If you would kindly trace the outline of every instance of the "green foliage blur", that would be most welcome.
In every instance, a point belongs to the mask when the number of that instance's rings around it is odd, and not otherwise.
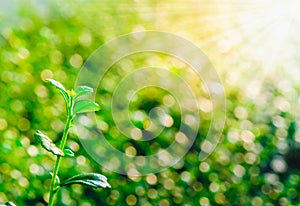
[[[121,175],[104,169],[87,155],[75,134],[71,133],[66,146],[75,152],[75,158],[64,158],[59,177],[65,179],[82,172],[97,172],[106,175],[112,188],[95,190],[81,185],[74,185],[60,189],[57,196],[58,205],[158,205],[163,206],[178,205],[295,205],[300,203],[300,160],[300,134],[298,130],[299,122],[296,121],[299,90],[287,81],[276,82],[271,79],[263,83],[259,98],[248,96],[239,87],[231,87],[224,81],[227,96],[226,123],[221,141],[212,155],[204,161],[200,161],[198,156],[201,149],[201,142],[209,128],[210,116],[209,96],[202,88],[201,80],[192,78],[194,72],[184,71],[174,64],[172,69],[188,81],[202,103],[201,120],[199,136],[187,154],[174,166],[155,174],[137,177]],[[45,131],[57,144],[62,136],[65,120],[65,111],[63,99],[56,91],[43,81],[48,77],[63,83],[69,90],[73,87],[80,68],[92,52],[105,42],[117,36],[141,29],[163,29],[155,23],[160,21],[175,22],[174,17],[164,17],[165,13],[159,13],[160,7],[158,1],[150,1],[139,4],[133,1],[18,1],[16,8],[3,9],[0,18],[0,92],[0,204],[10,200],[18,205],[32,205],[41,206],[47,204],[51,177],[49,173],[53,168],[55,158],[40,147],[34,137],[34,132],[38,129]],[[153,154],[161,147],[165,147],[173,141],[166,136],[146,144],[130,141],[117,131],[110,113],[110,102],[114,89],[124,74],[119,62],[110,72],[98,90],[96,102],[100,104],[102,109],[97,115],[104,131],[113,146],[122,151],[140,154]],[[146,115],[154,107],[162,104],[164,97],[169,98],[167,93],[158,89],[140,91],[136,101],[129,106],[131,111],[138,110]],[[133,56],[130,64],[133,68],[139,65],[173,63],[163,55],[151,58],[147,56]],[[174,122],[168,134],[172,136],[180,121],[179,105],[174,104],[170,109],[170,115]],[[138,127],[143,127],[143,121],[133,122]]]

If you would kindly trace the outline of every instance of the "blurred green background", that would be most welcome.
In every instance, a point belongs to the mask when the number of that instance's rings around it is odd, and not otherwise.
[[[120,62],[112,68],[98,89],[97,101],[103,109],[97,115],[103,131],[114,146],[120,150],[130,154],[153,154],[161,147],[165,147],[174,140],[166,137],[174,135],[180,120],[180,113],[177,104],[169,104],[169,115],[173,122],[165,133],[147,145],[124,138],[117,130],[110,113],[110,101],[113,90],[127,70],[121,67],[130,63],[132,69],[142,66],[167,66],[187,81],[199,100],[201,120],[198,138],[183,159],[174,166],[155,174],[137,177],[121,175],[104,169],[90,158],[80,144],[75,134],[71,133],[67,145],[76,153],[76,157],[64,159],[60,173],[61,180],[81,172],[99,172],[107,176],[112,188],[95,190],[81,185],[74,185],[61,189],[57,196],[58,205],[158,205],[162,206],[175,205],[295,205],[300,204],[300,169],[299,96],[299,24],[300,20],[291,9],[298,3],[276,3],[271,5],[269,1],[172,1],[148,1],[144,0],[128,1],[86,1],[82,0],[70,1],[1,1],[0,18],[0,164],[0,204],[10,200],[18,205],[46,205],[50,183],[50,175],[55,159],[38,145],[32,134],[38,129],[44,131],[57,143],[62,135],[65,119],[65,111],[63,99],[54,88],[44,82],[44,78],[52,78],[62,82],[68,89],[72,88],[82,65],[93,51],[106,42],[121,35],[135,31],[152,30],[165,31],[179,35],[197,44],[213,63],[222,80],[226,93],[226,123],[221,141],[212,155],[204,161],[199,161],[201,142],[209,128],[211,109],[210,99],[200,79],[187,67],[163,55],[155,56],[148,55],[132,57],[124,63]],[[151,108],[162,104],[170,98],[166,92],[153,88],[140,91],[130,107],[131,112],[139,111],[146,117]],[[147,118],[133,122],[138,127],[143,127]]]

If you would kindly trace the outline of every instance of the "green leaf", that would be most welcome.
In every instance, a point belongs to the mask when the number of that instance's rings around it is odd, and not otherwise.
[[[60,180],[58,176],[54,177],[56,178],[56,182],[55,182],[57,186],[60,185]]]
[[[72,177],[61,183],[61,187],[72,184],[81,184],[90,186],[94,188],[109,188],[111,187],[109,183],[107,182],[107,178],[104,176],[100,174],[94,173],[89,173],[87,174],[80,174]]]
[[[71,98],[70,96],[65,88],[62,84],[55,80],[51,79],[46,79],[46,81],[50,82],[50,84],[56,87],[62,95],[64,99],[68,106],[70,103]]]
[[[75,89],[75,94],[76,92],[75,98],[77,98],[84,95],[91,94],[93,92],[93,88],[86,86],[80,86]]]
[[[80,113],[91,112],[98,111],[100,109],[99,105],[91,100],[87,99],[88,100],[81,100],[75,103],[75,105],[73,109],[73,114]]]
[[[55,183],[54,192],[57,192],[60,187],[60,180],[59,176],[56,175],[55,179]],[[50,174],[53,178],[53,173],[51,172],[50,173]]]
[[[73,151],[70,149],[64,149],[64,152],[65,156],[74,157],[75,156]]]
[[[52,153],[55,155],[62,156],[64,156],[64,153],[54,144],[50,138],[38,130],[37,130],[35,134],[34,135],[37,140],[41,145],[43,148]]]
[[[60,179],[57,175],[55,178],[56,180],[55,182],[57,187],[58,186],[60,185]],[[53,172],[50,172],[50,175],[53,176]]]
[[[7,202],[3,205],[6,206],[16,206],[14,203],[9,201],[10,202]]]

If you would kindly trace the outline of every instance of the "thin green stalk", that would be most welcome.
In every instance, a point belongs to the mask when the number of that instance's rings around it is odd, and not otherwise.
[[[98,104],[93,101],[88,99],[84,100],[79,100],[74,104],[76,98],[92,93],[93,89],[87,86],[79,86],[75,91],[73,90],[70,91],[65,89],[63,85],[55,80],[51,79],[47,79],[50,83],[58,89],[64,98],[66,105],[67,121],[63,133],[59,148],[55,145],[49,137],[38,130],[36,132],[34,135],[37,140],[45,150],[46,150],[57,156],[53,170],[52,178],[50,188],[48,206],[53,206],[54,202],[54,197],[57,190],[64,186],[72,184],[80,184],[87,185],[94,188],[111,188],[110,184],[107,182],[107,178],[100,174],[96,173],[92,173],[82,174],[76,175],[68,179],[61,183],[58,177],[59,168],[63,156],[68,156],[73,157],[74,153],[70,149],[64,150],[67,139],[70,127],[73,119],[77,113],[92,112],[98,111],[100,108]]]
[[[56,177],[58,174],[59,169],[62,156],[58,156],[57,157],[53,171],[53,174],[51,182],[50,190],[50,194],[49,199],[48,206],[52,206],[53,204],[54,197],[56,190]],[[67,108],[67,120],[66,125],[64,130],[62,139],[59,147],[63,152],[65,145],[66,141],[68,136],[68,134],[71,124],[73,117],[71,110],[73,102],[74,101],[71,101],[71,105]]]

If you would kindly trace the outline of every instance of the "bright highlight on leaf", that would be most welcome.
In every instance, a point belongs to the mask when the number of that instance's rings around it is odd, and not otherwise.
[[[87,174],[80,174],[72,177],[61,183],[61,187],[72,184],[81,184],[90,186],[94,188],[109,188],[111,187],[109,183],[107,182],[107,178],[104,176],[100,174],[94,173],[89,173]]]
[[[75,94],[76,92],[75,98],[77,98],[84,95],[91,94],[93,92],[93,88],[86,86],[80,86],[75,89]]]
[[[75,105],[73,109],[73,114],[89,112],[92,112],[100,110],[100,109],[99,105],[91,100],[87,99],[85,100],[81,100],[75,103]]]
[[[64,98],[65,102],[69,105],[71,98],[67,91],[63,85],[57,81],[52,79],[46,79],[46,81],[50,82],[50,84],[56,87],[60,92]]]
[[[35,134],[34,133],[35,138],[36,138],[43,148],[52,153],[55,155],[62,156],[64,156],[64,153],[54,144],[50,138],[41,132],[42,131],[37,130]]]
[[[57,186],[61,185],[60,184],[60,179],[56,174],[56,178],[55,176]],[[53,176],[53,174],[54,173],[50,172],[50,175]]]
[[[1,204],[0,206],[17,206],[12,202],[7,202],[3,205]]]

